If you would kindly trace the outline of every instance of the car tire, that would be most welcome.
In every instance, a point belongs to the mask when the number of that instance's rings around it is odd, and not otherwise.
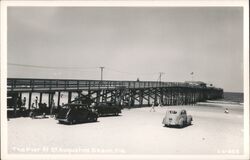
[[[187,121],[187,125],[191,125],[192,123],[192,118],[190,118],[188,117]]]
[[[89,122],[93,121],[91,117],[88,117],[87,120],[87,122]]]
[[[184,121],[181,119],[179,123],[179,127],[182,128],[184,127]]]
[[[77,121],[73,120],[72,120],[68,123],[71,125],[72,125]]]

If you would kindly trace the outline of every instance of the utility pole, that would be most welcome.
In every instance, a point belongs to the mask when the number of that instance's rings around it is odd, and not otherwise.
[[[103,73],[104,67],[99,67],[101,70],[101,82],[103,79]]]
[[[161,78],[163,74],[166,74],[163,72],[159,72],[159,82],[161,82]]]
[[[193,81],[194,72],[192,72],[190,73],[191,77],[191,81]]]

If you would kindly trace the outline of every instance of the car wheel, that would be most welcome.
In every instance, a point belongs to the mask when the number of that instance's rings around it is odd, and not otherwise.
[[[192,121],[192,118],[188,118],[187,121],[187,125],[191,125]]]
[[[180,120],[179,127],[182,128],[183,128],[184,124],[184,121],[182,120]]]
[[[73,120],[72,120],[68,123],[71,125],[75,123],[77,121]]]
[[[87,120],[88,122],[92,121],[92,118],[88,117]]]
[[[193,124],[192,123],[192,120],[190,120],[188,124],[189,125]]]

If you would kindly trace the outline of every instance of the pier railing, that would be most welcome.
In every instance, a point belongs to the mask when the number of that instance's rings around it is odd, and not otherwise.
[[[202,86],[194,85],[188,83],[176,82],[170,82],[148,81],[122,81],[102,80],[104,81],[98,80],[82,80],[60,79],[32,79],[12,78],[8,78],[7,81],[7,91],[32,91],[47,90],[51,91],[56,90],[85,90],[92,89],[90,90],[99,89],[107,89],[128,88],[146,88],[167,87],[183,87],[202,88]]]

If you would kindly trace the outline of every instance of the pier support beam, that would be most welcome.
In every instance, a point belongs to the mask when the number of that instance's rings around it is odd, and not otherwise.
[[[30,110],[31,106],[32,96],[32,92],[29,92],[29,99],[28,106],[28,110]]]
[[[72,96],[72,92],[68,92],[68,103],[72,102],[71,101]]]
[[[60,104],[61,92],[59,90],[58,95],[57,106],[60,106]]]
[[[42,97],[43,93],[40,93],[39,103],[42,103]]]

